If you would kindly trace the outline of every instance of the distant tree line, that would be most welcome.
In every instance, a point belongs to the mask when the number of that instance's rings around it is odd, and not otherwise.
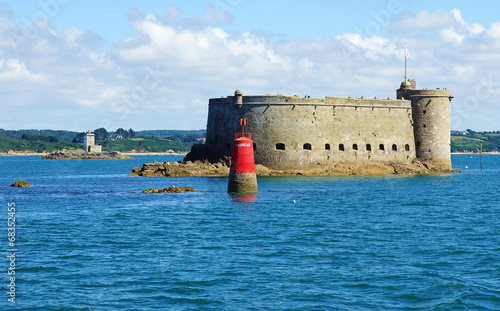
[[[24,134],[20,137],[23,139],[30,141],[35,141],[54,142],[59,142],[59,140],[57,137],[53,136],[34,135],[30,134]]]
[[[95,136],[95,140],[96,144],[102,144],[111,138],[132,138],[136,136],[136,133],[131,127],[128,131],[121,128],[118,129],[113,133],[108,132],[105,128],[98,128],[92,132]],[[87,133],[85,132],[81,132],[76,135],[72,141],[74,143],[83,143],[84,137]]]
[[[196,143],[200,138],[205,138],[206,134],[206,130],[167,130],[135,131],[131,128],[127,130],[120,128],[113,132],[109,132],[104,128],[99,128],[94,130],[95,138],[97,144],[104,144],[109,139],[128,139],[138,137],[146,137],[154,139],[154,138],[159,137],[165,138],[169,140],[185,143],[190,143],[188,142]],[[73,143],[83,143],[83,138],[86,134],[86,132],[80,132],[72,140]]]
[[[116,130],[114,135],[115,137],[128,138],[132,138],[136,136],[136,134],[135,132],[131,127],[128,131],[123,129],[124,128],[120,128]]]
[[[5,135],[5,136],[19,139],[23,139],[22,136],[26,134],[26,135],[47,136],[53,136],[57,138],[60,142],[64,141],[69,143],[73,139],[78,132],[61,130],[8,130],[0,129],[0,135]]]
[[[189,151],[192,145],[202,143],[206,135],[206,130],[159,130],[135,131],[132,129],[127,130],[120,128],[113,132],[109,132],[104,128],[99,128],[92,131],[95,136],[96,143],[103,146],[103,150],[108,151],[120,151],[157,152],[166,151],[171,149],[177,151]],[[59,150],[76,150],[81,149],[86,132],[80,132],[57,130],[8,130],[0,129],[0,152],[5,152],[9,150],[22,151],[49,152]]]

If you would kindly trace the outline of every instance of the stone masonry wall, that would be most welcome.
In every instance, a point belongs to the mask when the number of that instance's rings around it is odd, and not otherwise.
[[[361,99],[329,97],[322,99],[305,98],[279,95],[275,96],[243,96],[243,104],[239,104],[234,96],[210,99],[207,129],[207,146],[210,160],[215,160],[223,156],[230,156],[234,133],[242,131],[239,124],[241,118],[248,119],[245,131],[251,133],[254,143],[256,164],[261,164],[273,169],[307,169],[322,165],[332,165],[340,161],[353,164],[369,162],[392,163],[409,163],[416,157],[411,106],[408,100]]]

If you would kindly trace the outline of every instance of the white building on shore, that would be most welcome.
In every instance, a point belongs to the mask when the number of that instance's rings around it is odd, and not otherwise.
[[[95,134],[91,133],[90,129],[84,137],[84,150],[88,152],[102,152],[102,146],[98,145],[95,144]]]

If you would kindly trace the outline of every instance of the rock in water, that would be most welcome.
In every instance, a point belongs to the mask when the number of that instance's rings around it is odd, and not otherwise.
[[[11,184],[11,187],[33,187],[32,185],[27,182],[23,180],[19,180],[15,182],[16,183]]]
[[[164,189],[148,189],[141,192],[148,193],[174,193],[189,192],[196,191],[196,189],[188,187],[176,187],[172,186]]]
[[[90,159],[88,160],[97,159],[135,159],[131,157],[125,156],[118,152],[96,152],[74,151],[67,151],[63,152],[54,152],[47,155],[41,159]]]

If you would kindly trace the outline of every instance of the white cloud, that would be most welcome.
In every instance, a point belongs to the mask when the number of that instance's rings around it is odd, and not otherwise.
[[[364,38],[357,34],[349,33],[341,36],[337,36],[338,40],[350,43],[352,45],[365,51],[367,57],[372,59],[376,59],[381,56],[397,56],[401,54],[400,49],[394,44],[395,42],[385,38],[374,36],[368,38]]]
[[[138,33],[137,36],[120,45],[113,51],[122,61],[139,63],[156,64],[161,66],[170,72],[184,71],[188,69],[194,72],[203,73],[203,76],[214,75],[223,78],[224,72],[233,74],[238,71],[244,72],[246,77],[277,72],[288,72],[293,68],[289,57],[278,55],[273,49],[274,43],[247,33],[234,35],[230,35],[220,28],[207,27],[203,30],[179,29],[163,24],[158,20],[152,17],[147,17],[142,20],[134,22]]]
[[[26,82],[27,81],[34,82],[42,80],[42,76],[30,72],[24,63],[17,59],[6,59],[0,58],[0,83],[14,83],[17,81],[22,81]]]
[[[470,35],[476,35],[481,33],[485,31],[484,27],[479,24],[469,24],[465,22],[459,9],[454,9],[451,11],[454,17],[456,22],[460,25],[464,27]]]
[[[405,14],[401,14],[396,20],[391,27],[393,31],[400,33],[408,32],[413,33],[427,30],[436,31],[453,29],[454,31],[474,36],[486,31],[480,24],[470,24],[465,21],[462,16],[461,11],[457,9],[454,9],[450,11],[439,11],[430,12],[426,10],[422,10],[416,14],[407,12]]]
[[[492,27],[487,31],[488,35],[494,38],[500,38],[500,22],[496,23],[494,23],[490,26]]]
[[[472,76],[476,74],[474,66],[471,64],[467,65],[455,65],[453,68],[453,75],[458,77],[461,78],[467,78],[468,76]]]
[[[455,45],[459,45],[464,40],[465,36],[465,35],[457,33],[456,31],[450,28],[448,28],[440,31],[440,36],[443,41],[448,42],[449,42]]]

